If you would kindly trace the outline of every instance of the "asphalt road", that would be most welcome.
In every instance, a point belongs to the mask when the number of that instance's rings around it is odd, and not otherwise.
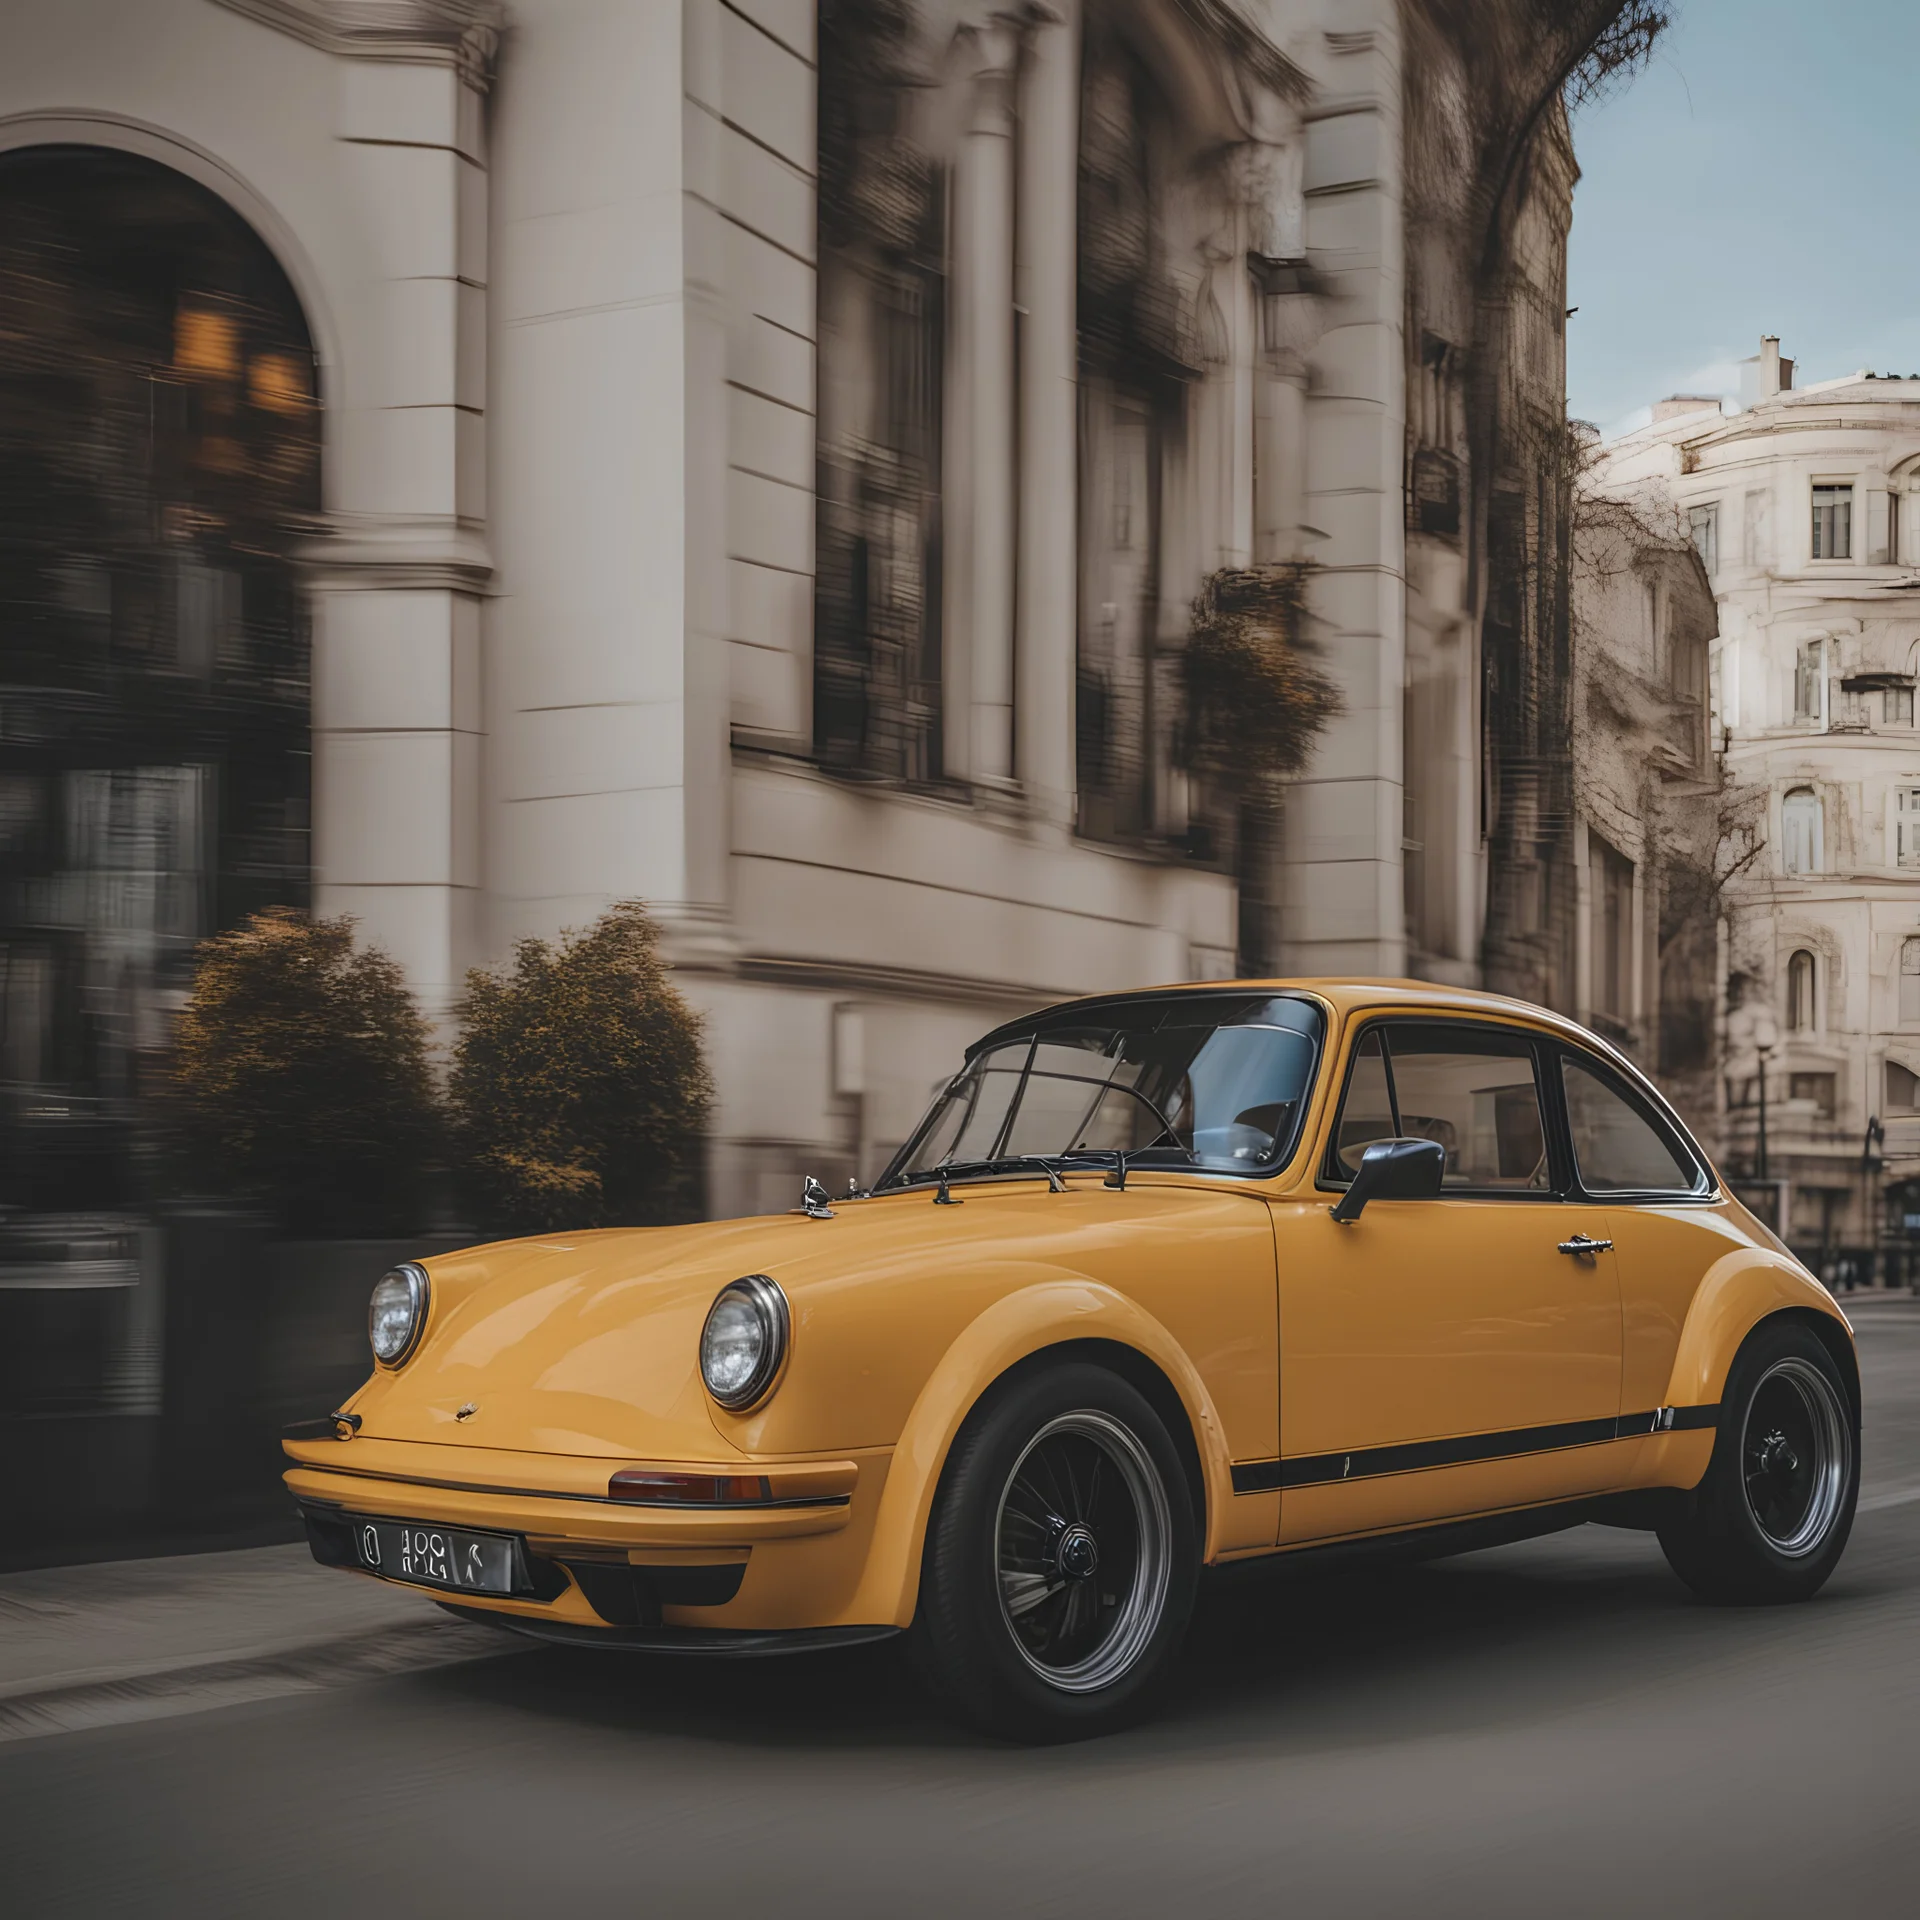
[[[0,1745],[0,1910],[10,1916],[478,1914],[1195,1915],[1914,1915],[1920,1896],[1920,1301],[1856,1305],[1867,1375],[1866,1494],[1846,1561],[1818,1601],[1790,1610],[1716,1611],[1686,1598],[1649,1537],[1592,1529],[1430,1566],[1291,1580],[1242,1575],[1207,1592],[1174,1707],[1153,1725],[1105,1742],[1034,1753],[954,1732],[926,1711],[886,1650],[722,1668],[535,1649],[241,1705]]]

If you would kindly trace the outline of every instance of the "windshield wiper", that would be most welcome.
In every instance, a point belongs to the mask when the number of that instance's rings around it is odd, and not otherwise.
[[[1198,1155],[1192,1150],[1175,1141],[1170,1143],[1157,1142],[1146,1147],[1131,1149],[1076,1149],[1055,1158],[1063,1163],[1076,1161],[1110,1165],[1112,1170],[1105,1184],[1118,1190],[1124,1190],[1130,1166],[1148,1154],[1175,1153],[1187,1164],[1198,1164]]]
[[[1071,1149],[1052,1155],[1028,1154],[964,1161],[946,1161],[903,1171],[892,1184],[901,1187],[937,1182],[943,1186],[951,1179],[987,1177],[1036,1169],[1045,1174],[1053,1191],[1067,1190],[1061,1172],[1094,1166],[1107,1166],[1112,1170],[1106,1184],[1124,1190],[1129,1166],[1147,1154],[1177,1154],[1185,1164],[1197,1164],[1197,1155],[1188,1148],[1175,1142],[1132,1149]]]

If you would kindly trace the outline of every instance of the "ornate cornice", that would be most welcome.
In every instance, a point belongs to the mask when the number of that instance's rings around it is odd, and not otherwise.
[[[331,54],[360,59],[454,66],[473,87],[484,90],[488,83],[504,18],[503,0],[212,0],[216,4],[266,25]]]

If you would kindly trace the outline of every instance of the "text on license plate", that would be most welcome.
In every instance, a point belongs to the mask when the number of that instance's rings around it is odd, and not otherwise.
[[[405,1523],[361,1521],[354,1525],[360,1563],[389,1578],[452,1589],[504,1594],[513,1591],[513,1540],[505,1537],[475,1534],[437,1526]]]

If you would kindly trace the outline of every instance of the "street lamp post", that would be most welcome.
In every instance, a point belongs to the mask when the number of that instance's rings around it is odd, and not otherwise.
[[[1727,1018],[1727,1041],[1731,1062],[1743,1062],[1750,1052],[1755,1065],[1758,1090],[1758,1119],[1752,1177],[1757,1188],[1770,1185],[1767,1097],[1767,1065],[1781,1037],[1774,1017],[1765,1000],[1750,992]],[[1769,1223],[1777,1233],[1785,1230],[1774,1195],[1765,1203],[1773,1217]]]
[[[1758,1063],[1758,1125],[1756,1163],[1756,1179],[1764,1186],[1769,1180],[1767,1106],[1767,1065],[1775,1043],[1770,1021],[1764,1030],[1756,1028],[1755,1046]]]
[[[1883,1170],[1884,1127],[1878,1116],[1870,1116],[1867,1124],[1862,1157],[1863,1236],[1866,1241],[1867,1269],[1866,1282],[1870,1287],[1877,1283],[1878,1254],[1880,1238],[1880,1210],[1874,1202],[1874,1177]]]

